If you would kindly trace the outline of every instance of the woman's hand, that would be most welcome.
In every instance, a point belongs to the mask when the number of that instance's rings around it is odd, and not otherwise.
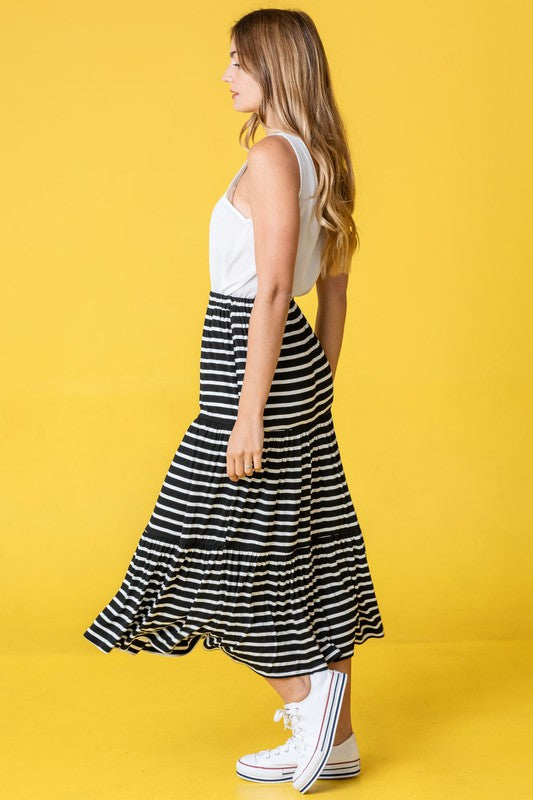
[[[228,441],[226,460],[227,464],[227,475],[234,482],[245,476],[250,477],[254,471],[262,471],[262,454],[264,433],[262,415],[247,415],[239,414],[237,418]]]

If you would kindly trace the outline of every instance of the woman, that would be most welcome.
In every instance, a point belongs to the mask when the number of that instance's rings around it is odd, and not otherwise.
[[[159,497],[118,592],[83,635],[105,653],[116,647],[134,654],[142,650],[176,656],[188,654],[200,640],[206,649],[218,648],[268,680],[285,703],[275,714],[293,733],[279,748],[248,754],[237,761],[237,773],[246,779],[263,782],[291,781],[303,793],[319,778],[347,777],[359,773],[359,755],[350,720],[350,667],[355,645],[384,633],[360,528],[345,479],[332,418],[333,384],[343,333],[349,264],[358,240],[351,213],[354,206],[353,172],[343,125],[334,99],[323,45],[309,15],[297,11],[262,9],[246,14],[230,29],[230,64],[223,76],[232,93],[234,108],[250,115],[243,128],[247,158],[214,208],[210,220],[209,263],[211,286],[201,339],[199,414],[188,427],[168,469]],[[294,299],[316,286],[319,303],[316,334]],[[266,134],[249,148],[259,125]]]

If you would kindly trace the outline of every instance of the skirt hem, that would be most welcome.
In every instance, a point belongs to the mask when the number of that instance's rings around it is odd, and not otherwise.
[[[354,642],[354,646],[346,653],[333,645],[333,651],[338,651],[336,655],[323,660],[325,665],[314,668],[307,667],[294,669],[276,670],[267,670],[254,667],[250,662],[233,654],[221,643],[215,643],[207,644],[210,638],[208,634],[201,633],[191,637],[188,649],[177,652],[156,650],[141,646],[137,648],[119,643],[105,648],[98,644],[97,639],[88,628],[82,635],[102,653],[108,654],[114,650],[119,650],[133,656],[137,655],[142,652],[152,655],[159,655],[169,657],[180,657],[188,655],[201,643],[204,649],[208,651],[219,650],[228,656],[231,660],[244,665],[251,669],[255,673],[266,678],[274,678],[293,677],[310,674],[320,671],[335,663],[354,657],[356,648],[368,640],[373,638],[377,639],[384,638],[384,631],[378,632],[370,631],[359,640]]]

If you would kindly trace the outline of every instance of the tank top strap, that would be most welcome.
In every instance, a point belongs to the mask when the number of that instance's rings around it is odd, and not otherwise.
[[[300,171],[300,187],[299,196],[300,200],[308,199],[316,190],[317,182],[317,178],[315,166],[309,150],[303,139],[291,133],[283,131],[272,131],[266,135],[281,135],[289,140],[294,150],[298,160]]]

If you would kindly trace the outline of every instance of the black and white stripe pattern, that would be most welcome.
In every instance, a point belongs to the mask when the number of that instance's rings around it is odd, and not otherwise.
[[[279,356],[263,415],[265,431],[290,428],[303,422],[311,422],[325,412],[329,415],[333,399],[333,380],[328,360],[312,327],[303,314],[295,299],[291,298]],[[254,298],[240,298],[211,291],[202,334],[199,405],[202,411],[218,419],[234,423],[245,370],[249,320]]]
[[[331,413],[333,386],[331,371],[320,343],[295,300],[291,299],[281,350],[264,415],[263,472],[231,482],[226,473],[226,446],[236,415],[246,356],[247,325],[254,300],[210,292],[203,330],[200,375],[200,413],[187,428],[168,469],[154,509],[132,557],[119,590],[83,635],[105,653],[116,647],[134,654],[141,650],[175,656],[187,654],[201,640],[205,649],[219,648],[260,675],[283,678],[318,671],[334,661],[353,656],[355,644],[385,636],[366,555],[365,545],[345,478]]]

